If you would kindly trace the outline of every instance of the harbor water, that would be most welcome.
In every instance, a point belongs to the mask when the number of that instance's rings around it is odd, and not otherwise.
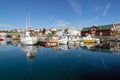
[[[105,45],[103,44],[96,46],[89,47],[90,45],[85,46],[75,45],[77,46],[60,45],[56,47],[50,47],[46,48],[39,45],[30,46],[26,45],[22,45],[18,42],[14,41],[16,42],[5,43],[7,42],[1,42],[0,45],[0,80],[120,80],[120,56],[119,47],[116,46],[117,45],[119,46],[118,43],[112,43],[114,44],[109,43]]]

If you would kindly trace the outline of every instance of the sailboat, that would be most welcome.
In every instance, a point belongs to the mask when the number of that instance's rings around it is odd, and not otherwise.
[[[34,34],[34,30],[28,28],[28,21],[26,19],[26,27],[27,27],[25,31],[25,33],[20,35],[20,40],[21,44],[33,45],[38,43],[38,36],[35,36]]]

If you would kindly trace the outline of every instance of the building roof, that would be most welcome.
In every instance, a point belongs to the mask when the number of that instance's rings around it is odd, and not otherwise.
[[[113,24],[110,24],[106,25],[96,26],[98,27],[102,30],[110,30],[113,26]]]
[[[95,26],[101,29],[102,30],[110,30],[113,26],[113,24],[109,24],[107,25]],[[82,32],[87,31],[89,31],[91,27],[86,27],[82,29]]]
[[[88,31],[89,31],[91,27],[86,27],[82,29],[81,32]]]

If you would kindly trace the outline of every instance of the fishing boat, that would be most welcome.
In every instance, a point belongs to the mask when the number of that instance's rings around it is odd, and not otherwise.
[[[21,44],[32,45],[39,43],[38,42],[38,36],[35,36],[34,31],[33,29],[29,29],[28,26],[28,21],[26,21],[26,27],[27,27],[25,31],[25,33],[20,35],[20,40]]]
[[[32,33],[28,31],[26,31],[24,35],[20,36],[20,42],[23,44],[33,45],[38,43],[38,37],[36,36],[31,35]]]
[[[59,45],[66,45],[68,41],[68,40],[67,36],[61,36],[58,40]]]
[[[69,44],[74,43],[74,45],[78,42],[82,41],[81,40],[81,38],[72,36],[62,36],[59,40],[58,38],[58,42],[60,45],[64,45],[68,44],[71,45]]]
[[[60,44],[64,45],[68,44],[72,42],[77,42],[78,40],[78,42],[82,39],[78,36],[80,36],[79,32],[76,28],[75,30],[73,29],[74,30],[70,29],[65,30],[67,29],[63,30],[57,34],[59,36],[58,41],[59,44],[62,45]]]

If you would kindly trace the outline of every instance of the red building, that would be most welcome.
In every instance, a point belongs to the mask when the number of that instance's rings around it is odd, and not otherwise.
[[[109,24],[109,25],[95,26],[87,27],[88,28],[83,28],[81,32],[81,36],[86,36],[87,34],[91,34],[91,36],[115,36],[115,28],[113,24]]]

